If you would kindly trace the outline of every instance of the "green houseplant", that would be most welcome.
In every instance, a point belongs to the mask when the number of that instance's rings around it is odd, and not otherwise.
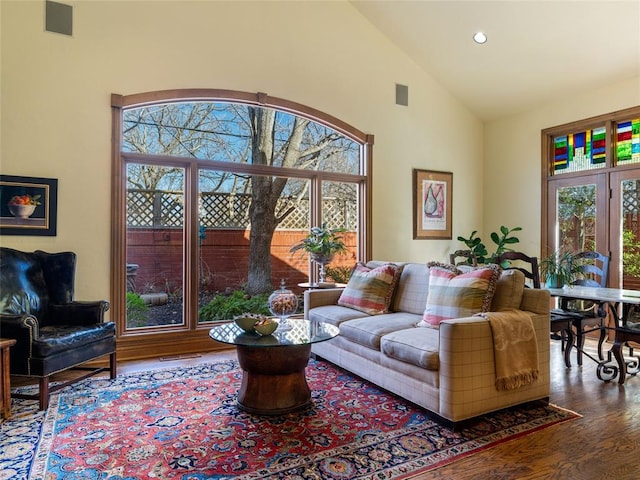
[[[571,285],[578,277],[581,272],[580,263],[575,261],[573,253],[568,251],[557,251],[541,260],[540,265],[540,272],[548,288],[561,288],[566,285]]]
[[[307,253],[310,257],[312,261],[316,262],[320,267],[320,282],[324,284],[326,277],[325,270],[325,266],[332,261],[335,254],[340,254],[346,252],[347,248],[341,235],[344,229],[328,229],[324,223],[320,227],[316,226],[312,227],[309,234],[297,244],[291,247],[290,252],[302,251]]]
[[[512,235],[515,232],[521,231],[523,227],[515,227],[510,229],[505,226],[500,226],[500,233],[492,232],[490,236],[491,240],[496,246],[496,251],[489,256],[487,248],[480,237],[477,237],[477,231],[473,231],[468,239],[459,235],[456,240],[463,242],[471,251],[476,257],[478,263],[481,264],[491,263],[494,256],[513,250],[507,246],[519,243],[520,239]]]

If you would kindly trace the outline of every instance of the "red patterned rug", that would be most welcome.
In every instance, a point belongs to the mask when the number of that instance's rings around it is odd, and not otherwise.
[[[275,417],[257,416],[241,412],[234,401],[241,378],[237,362],[227,361],[214,364],[120,376],[116,379],[90,379],[54,395],[43,425],[40,441],[31,470],[31,479],[189,479],[349,479],[364,478],[380,480],[404,478],[427,471],[525,434],[578,417],[575,413],[554,406],[517,408],[485,416],[458,432],[430,420],[423,410],[325,362],[311,361],[306,371],[314,403],[307,411]]]

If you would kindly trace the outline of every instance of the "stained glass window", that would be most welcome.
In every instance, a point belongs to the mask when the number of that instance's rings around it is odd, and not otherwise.
[[[617,123],[616,128],[616,141],[617,163],[636,163],[640,162],[640,118],[628,121]]]
[[[553,170],[555,174],[561,173],[581,171],[604,167],[606,162],[606,127],[600,127],[593,129],[587,130],[580,132],[554,137]]]

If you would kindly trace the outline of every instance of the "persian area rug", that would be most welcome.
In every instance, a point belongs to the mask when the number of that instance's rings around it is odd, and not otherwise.
[[[427,471],[525,434],[578,417],[575,413],[553,406],[521,407],[484,416],[457,432],[428,418],[425,411],[326,362],[312,360],[307,367],[308,382],[312,390],[312,407],[300,412],[273,417],[257,416],[240,411],[235,404],[241,373],[235,361],[125,375],[113,379],[88,379],[53,394],[47,414],[38,413],[33,401],[14,401],[15,412],[12,420],[3,422],[0,443],[0,478],[63,479],[208,479],[400,479]]]

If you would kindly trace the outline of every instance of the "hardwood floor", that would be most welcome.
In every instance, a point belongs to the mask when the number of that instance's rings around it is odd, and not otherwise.
[[[640,479],[640,377],[628,377],[625,385],[620,386],[615,382],[606,383],[597,379],[595,363],[585,358],[583,367],[578,367],[572,355],[572,368],[565,368],[560,349],[560,342],[551,340],[551,403],[580,413],[582,418],[548,428],[471,456],[431,472],[413,477],[413,480],[439,479],[456,480],[493,480],[558,479],[565,480]],[[235,351],[208,353],[194,356],[190,355],[174,359],[157,359],[123,362],[119,364],[119,374],[146,370],[207,362],[235,357]],[[594,345],[589,341],[588,349]],[[12,377],[12,385],[17,384]]]
[[[551,340],[551,403],[581,414],[582,418],[551,427],[461,460],[432,472],[414,477],[414,479],[497,480],[554,479],[569,480],[640,479],[640,377],[629,377],[623,386],[619,386],[616,381],[607,383],[597,380],[595,362],[585,358],[583,367],[578,367],[572,351],[572,368],[566,368],[561,353],[560,341]],[[592,351],[593,343],[589,341],[588,349]]]

